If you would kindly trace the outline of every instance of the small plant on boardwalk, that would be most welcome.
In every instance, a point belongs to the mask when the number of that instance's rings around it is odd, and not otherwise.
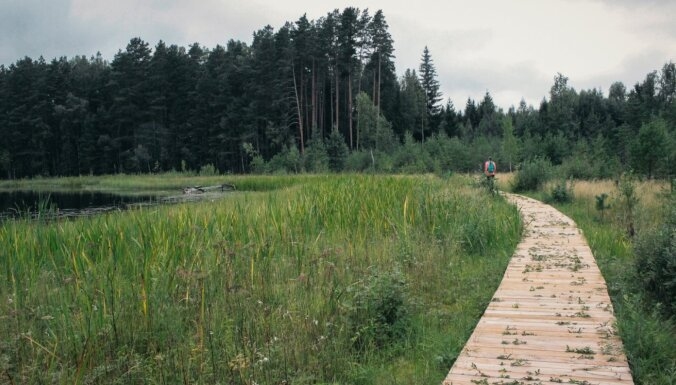
[[[582,348],[571,348],[571,347],[567,345],[566,348],[566,352],[571,352],[573,353],[590,355],[596,354],[591,347],[587,346]]]

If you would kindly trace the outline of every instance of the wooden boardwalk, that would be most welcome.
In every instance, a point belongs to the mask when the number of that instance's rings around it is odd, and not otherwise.
[[[613,327],[615,320],[606,285],[587,243],[573,221],[552,207],[525,197],[509,194],[508,199],[519,207],[525,227],[524,236],[510,262],[501,283],[485,313],[444,381],[442,385],[525,385],[582,384],[586,385],[621,384],[633,384],[632,378],[622,344]]]

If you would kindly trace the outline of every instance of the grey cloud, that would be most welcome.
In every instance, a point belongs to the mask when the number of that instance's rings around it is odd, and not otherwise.
[[[649,73],[653,71],[660,71],[663,65],[670,61],[673,61],[673,53],[670,58],[671,52],[656,49],[629,56],[623,60],[619,69],[581,79],[571,79],[572,83],[579,84],[579,89],[599,88],[605,92],[607,92],[613,83],[619,81],[621,81],[629,91],[637,83],[642,82]]]
[[[42,55],[47,61],[63,56],[90,55],[97,53],[91,51],[106,33],[99,26],[83,24],[69,16],[70,0],[52,0],[50,1],[10,1],[9,5],[4,7],[3,11],[0,15],[0,44],[3,48],[0,52],[0,64],[9,65],[27,56],[36,59]]]
[[[538,105],[542,98],[548,94],[556,74],[544,74],[539,71],[530,62],[523,62],[503,67],[494,63],[485,63],[462,66],[454,66],[445,68],[439,71],[439,78],[442,82],[445,96],[450,96],[455,106],[464,106],[468,97],[478,102],[483,98],[486,92],[490,93],[497,105],[505,110],[513,105],[517,106],[522,98],[529,104]]]

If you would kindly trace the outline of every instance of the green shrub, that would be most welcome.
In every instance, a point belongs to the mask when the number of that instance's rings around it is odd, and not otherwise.
[[[326,150],[328,157],[328,166],[331,171],[339,172],[344,170],[346,161],[349,153],[349,150],[342,135],[338,130],[333,130],[326,142]]]
[[[407,292],[407,286],[405,278],[401,272],[396,270],[392,272],[374,272],[355,293],[350,315],[350,324],[353,345],[357,351],[364,352],[368,350],[394,346],[405,340],[410,333],[412,323],[411,318],[412,311]]]
[[[552,169],[552,165],[549,160],[541,157],[536,157],[531,159],[524,161],[515,176],[512,187],[515,192],[530,191],[535,191],[542,187],[551,177]]]
[[[605,210],[606,210],[610,208],[610,204],[607,204],[606,199],[608,198],[608,194],[604,193],[601,194],[596,196],[595,197],[596,201],[595,206],[596,210],[600,212],[601,216],[600,219],[602,222],[605,218],[605,214],[604,216]]]
[[[633,237],[635,232],[634,225],[634,216],[639,202],[635,178],[630,172],[622,175],[618,183],[618,196],[616,208],[618,211],[619,219],[620,221],[626,229],[627,233],[630,237]]]
[[[298,148],[294,145],[290,146],[285,146],[281,152],[273,156],[267,164],[268,171],[272,173],[280,174],[293,173],[297,173],[301,172],[302,166],[302,158]]]
[[[594,168],[590,167],[590,163],[592,163],[592,161],[589,157],[585,156],[573,156],[568,158],[561,164],[560,169],[560,173],[567,178],[581,179],[586,180],[590,180],[597,176]]]
[[[391,156],[388,154],[383,152],[372,150],[361,150],[357,151],[352,151],[348,156],[345,162],[345,168],[347,171],[360,172],[392,172],[393,168],[393,164]]]
[[[201,176],[212,176],[219,175],[219,173],[215,166],[212,164],[207,164],[200,167],[199,174]]]
[[[640,385],[673,385],[676,378],[676,351],[673,347],[673,337],[676,333],[676,328],[673,320],[663,319],[656,309],[652,311],[645,309],[644,296],[637,294],[625,294],[616,310],[618,320],[617,325],[621,335],[635,384]]]
[[[312,139],[308,144],[303,155],[303,162],[305,171],[313,173],[322,173],[329,170],[329,157],[323,141],[320,139]]]
[[[550,192],[547,198],[548,202],[564,203],[568,203],[572,202],[573,198],[573,185],[572,181],[568,181],[564,179],[555,185]]]
[[[641,232],[634,246],[636,258],[636,272],[639,283],[647,294],[657,303],[664,315],[668,317],[676,315],[676,208],[669,204],[670,212],[666,222],[662,227],[654,231],[647,231]],[[676,200],[672,198],[672,203]]]

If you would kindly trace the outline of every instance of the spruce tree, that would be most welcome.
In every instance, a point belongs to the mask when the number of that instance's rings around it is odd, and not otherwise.
[[[438,80],[436,70],[431,55],[427,46],[425,46],[419,69],[420,82],[424,92],[427,115],[427,121],[425,124],[425,129],[433,128],[431,123],[433,123],[440,110],[440,106],[439,103],[441,99],[440,85]]]

